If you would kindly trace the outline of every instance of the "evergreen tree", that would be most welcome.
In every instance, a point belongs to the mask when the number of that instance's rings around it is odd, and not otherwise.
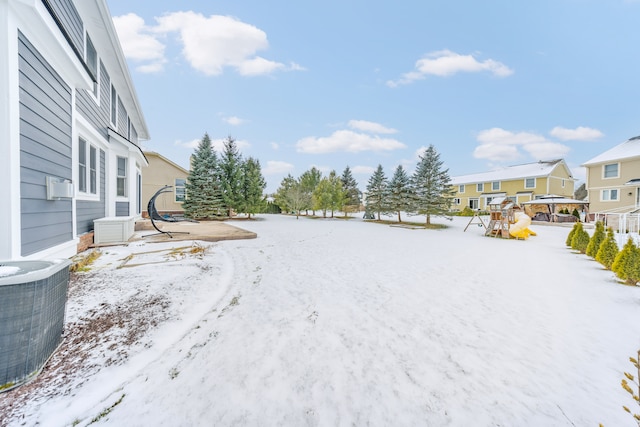
[[[321,210],[325,219],[327,210],[331,208],[333,192],[333,187],[328,177],[325,177],[320,180],[313,193],[313,210]]]
[[[366,189],[367,191],[366,204],[367,210],[377,213],[378,220],[380,220],[380,214],[386,212],[385,200],[387,191],[388,182],[383,170],[383,166],[379,164],[376,170],[369,179]]]
[[[610,269],[613,263],[618,252],[618,247],[615,238],[613,230],[610,226],[607,231],[607,234],[605,239],[602,243],[596,255],[596,261],[600,262],[606,269]]]
[[[571,247],[576,250],[577,250],[581,253],[585,254],[590,239],[589,235],[584,229],[581,222],[576,223],[576,229],[571,242]]]
[[[572,247],[572,241],[577,229],[579,223],[574,223],[574,225],[568,235],[565,242],[566,246],[571,247]]]
[[[263,194],[266,184],[261,172],[260,162],[256,159],[249,157],[242,165],[242,183],[241,187],[242,201],[242,211],[247,214],[248,218],[251,218],[251,214],[258,213],[263,207],[265,203],[265,198]]]
[[[304,197],[305,202],[302,209],[313,209],[313,214],[315,217],[315,209],[313,203],[313,194],[317,186],[322,178],[322,174],[316,167],[312,167],[310,170],[306,171],[301,175],[299,180]]]
[[[586,189],[586,185],[587,184],[583,183],[575,190],[574,195],[575,199],[579,200],[583,200],[587,197],[588,193]]]
[[[451,211],[451,206],[455,192],[450,184],[450,178],[448,174],[448,169],[443,169],[443,163],[440,159],[440,155],[436,151],[432,144],[427,149],[421,156],[413,176],[413,183],[415,198],[415,212],[426,216],[426,224],[431,225],[431,215],[442,216],[450,220],[453,219],[447,214]]]
[[[595,225],[595,230],[590,240],[586,250],[586,254],[594,259],[596,255],[601,244],[605,238],[605,234],[604,225],[601,221],[597,221]]]
[[[213,218],[220,214],[223,204],[220,181],[219,176],[217,155],[213,149],[209,135],[206,132],[191,158],[191,168],[185,184],[186,197],[183,203],[183,208],[187,217],[197,219],[207,219]]]
[[[224,143],[224,148],[219,163],[222,186],[222,192],[224,204],[228,211],[228,215],[231,216],[233,211],[237,211],[241,209],[243,203],[241,187],[242,185],[242,158],[234,138],[228,136]]]
[[[630,285],[634,285],[640,281],[640,248],[637,247],[631,237],[629,237],[622,250],[617,254],[611,267],[611,270],[616,273],[616,275]]]
[[[343,211],[347,201],[347,195],[343,187],[341,179],[336,174],[335,170],[332,170],[329,175],[329,179],[331,191],[331,203],[330,201],[331,216],[333,219],[335,211]]]
[[[410,212],[412,208],[414,198],[410,179],[402,165],[398,165],[388,186],[386,194],[386,204],[389,210],[397,213],[398,217],[398,222],[402,222],[401,217],[401,211]]]
[[[361,192],[358,188],[358,184],[352,174],[351,170],[348,165],[343,172],[341,179],[343,189],[346,194],[345,209],[345,214],[349,211],[357,212],[359,209],[361,201]]]

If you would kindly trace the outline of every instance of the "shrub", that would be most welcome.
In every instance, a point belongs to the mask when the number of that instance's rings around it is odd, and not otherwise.
[[[574,208],[574,209],[571,214],[577,218],[579,221],[580,219],[580,214],[577,209],[578,208]],[[567,212],[568,214],[568,209]]]
[[[571,247],[572,245],[572,243],[573,237],[579,224],[577,223],[575,223],[572,229],[569,233],[566,240],[566,246]]]
[[[611,269],[618,277],[626,282],[626,284],[633,285],[637,284],[640,279],[640,249],[636,246],[631,237],[628,240],[621,251],[617,254],[611,267]]]
[[[589,243],[590,238],[588,233],[583,229],[582,223],[577,222],[576,225],[574,234],[572,239],[571,244],[572,249],[578,250],[579,252],[584,254]]]
[[[613,230],[610,226],[607,231],[607,235],[605,239],[602,243],[596,255],[595,259],[599,262],[607,269],[611,269],[613,263],[618,252],[618,247],[615,238]]]
[[[586,254],[594,259],[596,255],[601,244],[605,238],[605,234],[604,225],[601,221],[597,221],[595,225],[595,230],[593,235],[590,240],[586,250]]]

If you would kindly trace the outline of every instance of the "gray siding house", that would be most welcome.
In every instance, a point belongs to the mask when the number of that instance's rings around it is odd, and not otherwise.
[[[61,258],[75,255],[79,241],[93,232],[95,219],[118,216],[135,218],[141,215],[141,171],[148,163],[137,142],[149,138],[148,131],[116,32],[105,0],[6,0],[0,2],[0,78],[0,179],[4,184],[0,190],[4,203],[0,204],[0,260]]]

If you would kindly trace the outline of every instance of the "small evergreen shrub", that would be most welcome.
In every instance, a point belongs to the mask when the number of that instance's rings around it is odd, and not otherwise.
[[[594,259],[596,255],[601,244],[604,240],[606,236],[605,234],[604,225],[601,221],[597,221],[595,225],[595,230],[590,240],[586,250],[586,254]]]
[[[571,244],[572,249],[574,249],[584,254],[589,243],[590,237],[583,227],[581,222],[576,223],[575,232],[572,239]]]
[[[618,247],[615,238],[613,230],[610,226],[607,231],[607,234],[605,239],[602,243],[596,255],[595,259],[602,264],[605,268],[610,270],[613,263],[618,252]]]
[[[572,229],[569,233],[566,240],[566,246],[571,247],[572,245],[573,235],[574,237],[577,228],[579,224],[577,223],[575,223]]]
[[[636,285],[640,279],[640,249],[636,246],[631,237],[628,240],[621,251],[617,254],[611,267],[611,269],[620,279],[624,280],[627,285]]]
[[[574,209],[571,214],[577,218],[579,221],[580,219],[580,214],[577,209],[578,208],[574,208]],[[568,209],[567,212],[568,214]]]

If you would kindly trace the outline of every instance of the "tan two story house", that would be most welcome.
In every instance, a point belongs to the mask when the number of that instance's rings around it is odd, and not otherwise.
[[[157,198],[155,202],[155,206],[160,215],[180,215],[185,213],[182,204],[185,198],[185,186],[189,171],[158,153],[149,151],[145,151],[144,153],[148,161],[148,166],[143,168],[142,175],[143,180],[142,189],[142,196],[144,204],[143,216],[148,218],[147,205],[152,196],[163,187],[167,185],[172,186],[171,191],[164,193]]]
[[[636,136],[606,151],[583,164],[586,169],[586,185],[590,206],[590,213],[626,213],[640,210],[640,136]]]
[[[452,177],[451,182],[455,189],[454,202],[452,206],[453,210],[462,210],[466,207],[476,210],[487,210],[492,199],[498,197],[506,197],[519,204],[528,201],[533,200],[541,196],[551,194],[567,197],[573,197],[575,179],[563,159],[559,159],[505,167],[498,170],[474,174]]]

